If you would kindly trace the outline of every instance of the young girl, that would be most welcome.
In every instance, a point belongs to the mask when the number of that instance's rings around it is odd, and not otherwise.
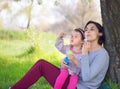
[[[64,45],[63,39],[64,35],[64,33],[60,33],[60,34],[56,41],[55,45],[58,50],[64,54],[66,54],[69,60],[70,59],[72,58],[70,57],[74,56],[79,62],[80,60],[81,50],[83,42],[84,36],[84,31],[82,29],[78,28],[76,29],[74,29],[71,34],[70,43],[70,45]],[[75,89],[76,87],[76,86],[78,79],[78,75],[80,71],[80,67],[76,65],[73,63],[71,62],[73,61],[69,61],[69,65],[65,65],[68,67],[64,68],[61,68],[60,73],[56,80],[54,87],[54,89],[62,89],[62,87],[66,80],[69,75],[70,77],[69,83],[67,89]],[[67,53],[70,51],[72,51],[72,53],[70,54]],[[61,61],[66,64],[68,64],[64,61],[66,60]]]

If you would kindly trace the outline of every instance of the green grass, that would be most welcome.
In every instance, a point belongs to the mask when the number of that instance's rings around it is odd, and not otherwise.
[[[34,29],[30,29],[22,31],[18,30],[9,30],[3,29],[5,30],[0,30],[0,89],[6,89],[20,79],[30,68],[36,61],[42,58],[56,65],[57,66],[59,66],[60,62],[60,61],[64,55],[63,55],[59,52],[57,50],[54,45],[56,37],[56,35],[52,33],[48,32],[47,33],[38,31]],[[52,88],[44,78],[40,78],[36,83],[29,88],[30,89],[52,89]],[[107,82],[110,88],[113,89],[118,89],[118,85],[110,80],[107,81]]]
[[[12,32],[9,28],[9,30],[5,29],[0,29],[0,39],[11,40],[12,40],[16,39],[23,40],[27,39],[27,32],[18,30],[12,30]]]
[[[108,79],[107,82],[110,88],[111,89],[118,89],[118,85],[115,81],[114,83],[111,79]]]
[[[29,69],[35,62],[41,58],[43,58],[52,63],[56,65],[57,66],[59,66],[60,61],[63,55],[59,53],[55,47],[54,48],[54,44],[56,36],[56,35],[52,33],[48,33],[40,32],[35,30],[35,31],[32,30],[28,31],[10,30],[0,30],[0,89],[6,89],[20,79]],[[44,78],[40,78],[36,83],[29,88],[30,89],[52,89],[52,88]]]

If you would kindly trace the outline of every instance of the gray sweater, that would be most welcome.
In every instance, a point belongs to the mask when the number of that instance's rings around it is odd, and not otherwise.
[[[109,64],[109,56],[107,51],[103,48],[99,49],[93,52],[89,52],[88,55],[81,55],[81,60],[80,64],[81,68],[81,73],[79,75],[79,80],[77,85],[77,89],[97,89],[100,85],[104,78],[108,68]]]
[[[109,65],[109,56],[107,51],[103,48],[97,50],[96,51],[90,52],[89,51],[88,55],[81,55],[78,67],[81,68],[81,72],[79,74],[79,78],[77,86],[77,89],[97,89],[99,87],[105,76]],[[62,48],[61,51],[64,51],[64,47],[65,47],[62,39],[58,38],[57,37],[56,44],[55,43],[56,47],[59,43],[59,46],[57,47],[58,49]]]

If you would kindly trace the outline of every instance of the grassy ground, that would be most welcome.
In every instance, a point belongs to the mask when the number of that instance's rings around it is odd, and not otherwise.
[[[25,31],[11,30],[0,30],[0,89],[6,89],[13,84],[23,76],[27,71],[38,59],[43,58],[49,61],[57,66],[59,66],[60,59],[61,59],[63,55],[58,52],[54,46],[54,42],[55,42],[56,35],[51,33],[43,33],[29,29],[29,31]],[[52,89],[51,87],[44,78],[41,78],[32,86],[28,89]]]
[[[59,66],[60,62],[64,55],[63,55],[59,52],[57,50],[54,45],[56,37],[56,35],[52,33],[48,32],[45,33],[30,29],[22,31],[16,30],[1,30],[0,28],[0,89],[6,89],[20,79],[29,69],[35,62],[41,58],[43,58],[48,61],[56,65],[57,66]],[[44,78],[40,78],[36,83],[29,88],[30,89],[52,89],[52,88]],[[110,88],[111,89],[118,89],[118,85],[110,80],[108,80],[107,83],[109,84]]]

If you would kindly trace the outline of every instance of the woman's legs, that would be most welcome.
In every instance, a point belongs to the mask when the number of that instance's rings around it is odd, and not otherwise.
[[[41,76],[45,77],[47,81],[52,85],[50,86],[54,86],[54,84],[56,80],[56,79],[58,76],[60,72],[60,69],[48,62],[44,60],[38,60],[31,68],[17,83],[10,88],[13,89],[26,89],[37,81]]]
[[[69,75],[68,70],[64,69],[62,69],[61,68],[60,73],[56,80],[54,87],[54,89],[62,89],[62,87],[66,80],[68,76]]]
[[[71,74],[70,79],[67,89],[76,89],[76,87],[78,80],[78,75],[74,74],[76,75],[72,75]]]

